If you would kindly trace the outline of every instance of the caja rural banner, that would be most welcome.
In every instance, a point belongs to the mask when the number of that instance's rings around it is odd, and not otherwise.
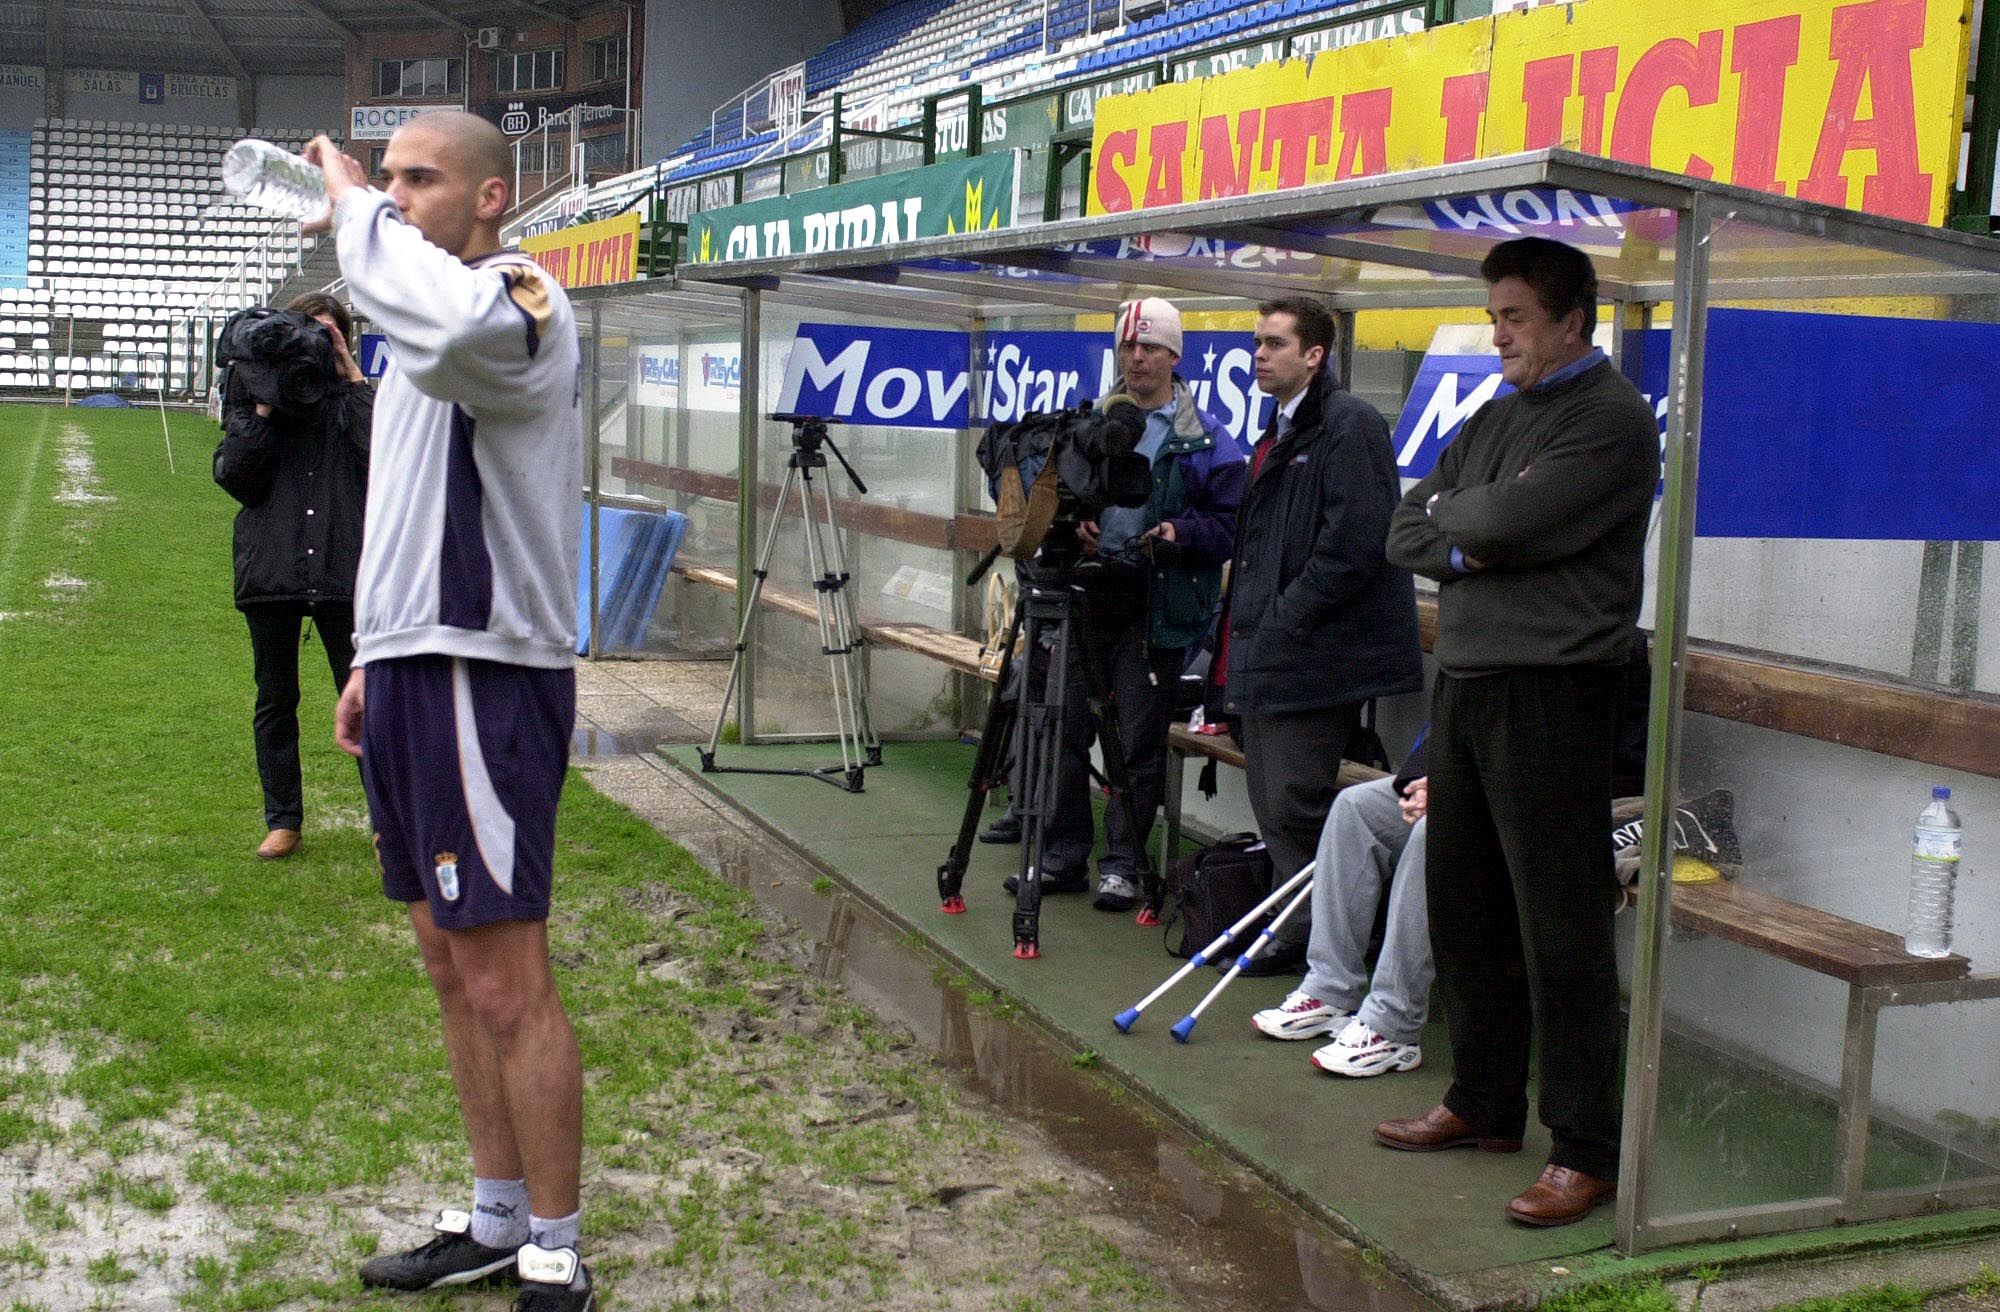
[[[1584,0],[1447,26],[1107,100],[1096,106],[1090,212],[1113,212],[1280,189],[1560,146],[1657,168],[1918,222],[1942,222],[1955,178],[1963,105],[1970,0],[1682,0],[1653,6]]]
[[[631,281],[636,279],[640,218],[636,210],[604,220],[563,229],[544,235],[524,238],[519,245],[566,288],[572,289]]]
[[[687,234],[691,263],[747,260],[850,250],[897,243],[920,237],[1003,228],[1015,222],[1015,157],[1009,152],[940,163],[875,178],[852,181],[803,193],[701,212],[692,218]]]

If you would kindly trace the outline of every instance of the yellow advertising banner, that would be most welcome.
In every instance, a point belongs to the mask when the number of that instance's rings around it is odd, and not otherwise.
[[[636,210],[605,220],[584,224],[521,240],[520,246],[567,289],[572,289],[630,281],[636,278],[640,217]]]
[[[1919,222],[1942,223],[1956,177],[1968,46],[1969,0],[1682,0],[1658,5],[1581,0],[1456,24],[1106,100],[1095,107],[1090,212],[1112,212],[1260,192],[1560,146],[1643,165]]]

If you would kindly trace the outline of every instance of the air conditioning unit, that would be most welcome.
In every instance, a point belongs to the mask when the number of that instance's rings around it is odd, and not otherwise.
[[[482,50],[491,50],[500,48],[504,42],[506,33],[504,28],[497,26],[477,28],[475,45]]]

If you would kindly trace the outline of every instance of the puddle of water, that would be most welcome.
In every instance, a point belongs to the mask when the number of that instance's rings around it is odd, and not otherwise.
[[[1203,1152],[1195,1137],[1168,1123],[1151,1124],[1105,1096],[1100,1081],[1073,1067],[1070,1055],[1027,1024],[973,1005],[959,988],[936,976],[936,960],[909,945],[902,931],[840,888],[816,894],[809,878],[772,879],[768,852],[752,841],[722,844],[715,867],[724,878],[800,926],[814,946],[812,968],[819,977],[839,983],[872,1012],[905,1026],[969,1087],[1043,1130],[1064,1154],[1112,1180],[1124,1198],[1124,1215],[1170,1243],[1175,1291],[1190,1308],[1209,1312],[1258,1312],[1275,1307],[1334,1312],[1435,1312],[1435,1304],[1382,1270],[1363,1261],[1359,1252],[1245,1171]]]
[[[606,758],[619,756],[652,754],[667,739],[665,734],[640,731],[615,734],[588,723],[579,721],[573,732],[571,746],[572,759]]]

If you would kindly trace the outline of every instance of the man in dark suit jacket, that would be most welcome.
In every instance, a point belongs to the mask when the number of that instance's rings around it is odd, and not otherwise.
[[[1222,711],[1239,722],[1251,805],[1279,876],[1287,877],[1311,859],[1335,792],[1341,757],[1370,698],[1420,690],[1423,682],[1412,578],[1386,561],[1384,545],[1401,487],[1387,427],[1378,411],[1342,388],[1331,363],[1336,326],[1323,304],[1290,296],[1259,306],[1255,361],[1258,386],[1278,403],[1276,412],[1254,452],[1241,506],[1218,668]]]

